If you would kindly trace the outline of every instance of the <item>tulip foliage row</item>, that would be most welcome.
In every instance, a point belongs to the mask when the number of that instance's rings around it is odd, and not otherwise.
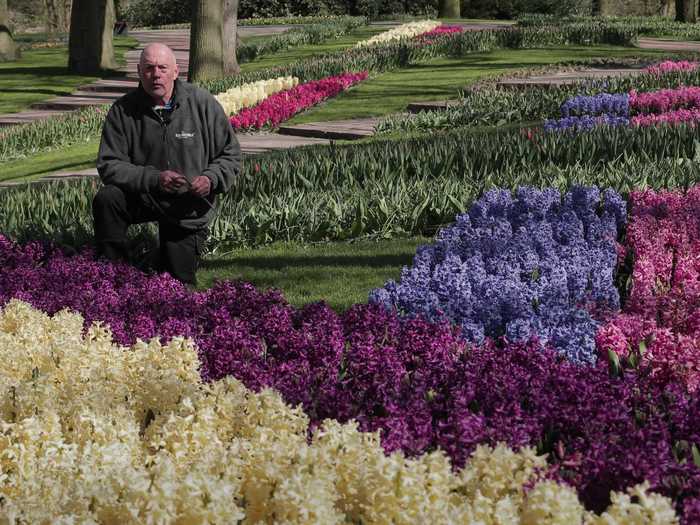
[[[270,386],[290,405],[303,407],[312,432],[331,417],[343,424],[354,419],[362,432],[379,432],[384,450],[419,457],[440,448],[457,468],[469,465],[470,454],[481,446],[533,447],[538,454],[547,454],[546,477],[572,485],[586,508],[601,511],[611,504],[611,492],[623,492],[646,480],[653,491],[671,499],[684,524],[700,520],[700,391],[697,387],[697,256],[700,222],[697,187],[688,192],[633,194],[625,249],[613,244],[625,219],[624,205],[614,193],[581,188],[566,195],[523,188],[512,199],[500,192],[483,196],[434,246],[419,250],[416,260],[434,259],[422,275],[437,298],[448,300],[470,287],[486,287],[498,280],[507,300],[496,302],[490,310],[475,303],[486,326],[516,312],[518,332],[484,332],[485,338],[470,343],[464,323],[452,323],[449,314],[465,312],[458,300],[437,319],[376,304],[358,305],[339,315],[321,303],[294,310],[277,291],[261,292],[244,283],[222,282],[205,292],[191,292],[167,276],[148,276],[129,267],[94,261],[89,253],[70,257],[39,243],[20,245],[4,239],[0,245],[0,304],[18,298],[51,315],[67,307],[82,314],[87,324],[102,321],[121,345],[158,336],[163,343],[184,335],[196,342],[202,379],[215,382],[232,376],[256,392]],[[597,321],[597,351],[605,357],[595,365],[574,362],[557,351],[557,338],[520,337],[529,327],[531,336],[538,336],[536,316],[568,308],[570,320]],[[583,263],[590,251],[618,261],[616,273]],[[607,296],[613,283],[619,283],[624,305],[621,315]],[[518,294],[527,294],[536,306],[524,315],[515,310]],[[627,251],[634,255],[627,281],[625,265]],[[518,289],[511,284],[519,279],[531,286]],[[563,327],[579,338],[573,323]],[[659,232],[658,240],[649,240],[649,231]]]
[[[570,134],[531,132],[466,133],[456,130],[428,137],[377,140],[367,143],[303,148],[260,155],[243,165],[240,180],[219,202],[220,210],[210,229],[209,248],[234,245],[253,246],[279,240],[300,242],[351,239],[370,235],[388,237],[417,233],[432,236],[440,225],[448,224],[488,190],[497,187],[516,188],[520,186],[553,187],[565,192],[573,185],[610,187],[623,194],[643,188],[686,188],[699,179],[695,161],[697,133],[683,126],[598,128],[588,133]],[[78,248],[93,241],[91,201],[99,185],[99,180],[80,179],[7,188],[0,193],[0,230],[17,240],[50,240]],[[134,251],[155,240],[156,231],[143,227],[129,229]]]
[[[7,523],[268,523],[405,523],[500,523],[504,515],[523,524],[572,523],[603,524],[633,516],[655,523],[678,523],[671,500],[650,491],[648,483],[639,484],[622,493],[611,493],[611,504],[601,516],[585,510],[572,487],[546,479],[547,458],[526,447],[516,452],[504,445],[477,447],[462,470],[454,470],[441,450],[410,459],[399,452],[385,456],[376,433],[360,433],[355,422],[342,424],[329,419],[315,429],[308,440],[308,418],[269,389],[253,392],[231,377],[203,384],[195,346],[179,337],[162,346],[156,339],[124,348],[113,343],[107,328],[94,323],[83,333],[80,315],[63,311],[51,317],[15,299],[0,309],[0,393],[0,450],[2,454],[0,508]]]

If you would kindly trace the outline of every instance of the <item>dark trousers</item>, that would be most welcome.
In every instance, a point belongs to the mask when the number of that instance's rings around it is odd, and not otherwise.
[[[196,284],[196,272],[203,245],[207,236],[207,229],[187,230],[170,221],[159,212],[155,208],[144,195],[128,193],[113,185],[106,185],[98,191],[92,204],[97,255],[115,261],[128,259],[126,231],[129,225],[157,221],[159,225],[160,256],[161,270],[166,271],[183,283]]]

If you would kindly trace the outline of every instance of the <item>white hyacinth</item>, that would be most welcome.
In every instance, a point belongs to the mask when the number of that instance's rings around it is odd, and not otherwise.
[[[407,38],[411,38],[433,30],[443,24],[438,21],[428,20],[423,21],[407,23],[385,32],[379,34],[367,40],[358,42],[355,47],[361,47],[374,45]]]
[[[271,95],[283,91],[296,87],[299,83],[299,78],[288,76],[259,81],[232,88],[224,92],[215,95],[216,100],[222,105],[226,114],[230,116],[238,113],[241,109],[254,106],[261,102]]]

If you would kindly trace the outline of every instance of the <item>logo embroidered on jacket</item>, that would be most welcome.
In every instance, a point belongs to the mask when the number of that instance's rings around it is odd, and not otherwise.
[[[189,132],[181,131],[183,132],[179,132],[175,135],[177,139],[189,139],[194,137],[195,133],[193,132]]]

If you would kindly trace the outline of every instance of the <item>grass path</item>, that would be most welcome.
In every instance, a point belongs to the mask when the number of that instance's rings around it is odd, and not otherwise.
[[[366,302],[370,291],[381,286],[389,279],[398,279],[402,266],[411,264],[417,246],[429,242],[427,238],[413,237],[412,238],[375,241],[337,242],[308,245],[289,243],[278,243],[262,248],[236,250],[228,254],[208,256],[203,260],[198,273],[198,288],[203,290],[211,287],[215,280],[241,279],[252,283],[260,289],[280,288],[290,303],[299,306],[324,299],[335,310],[345,310],[353,304]]]
[[[51,151],[38,154],[24,159],[20,159],[3,163],[3,167],[0,171],[0,182],[11,182],[30,181],[51,173],[67,171],[77,171],[89,168],[94,168],[99,144],[99,137],[87,142],[81,143]]]

